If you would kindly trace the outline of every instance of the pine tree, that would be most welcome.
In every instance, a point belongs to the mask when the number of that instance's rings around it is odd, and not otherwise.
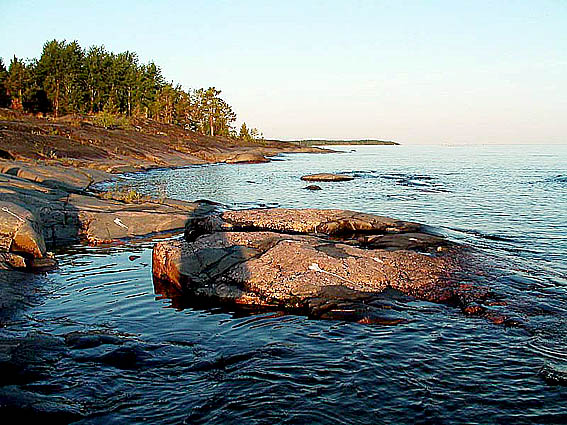
[[[10,103],[10,98],[7,91],[6,82],[8,78],[8,72],[1,57],[0,57],[0,107],[8,107]]]
[[[5,85],[6,85],[7,91],[11,99],[11,105],[12,109],[22,110],[24,102],[24,94],[30,84],[30,75],[25,63],[21,60],[14,56],[10,64]]]
[[[239,139],[247,141],[250,139],[250,135],[248,131],[248,129],[245,122],[242,123],[239,134]]]

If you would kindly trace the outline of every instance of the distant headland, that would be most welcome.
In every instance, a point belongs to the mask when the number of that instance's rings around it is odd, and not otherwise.
[[[298,145],[302,147],[307,147],[325,145],[399,145],[399,143],[392,141],[388,141],[373,139],[347,140],[335,140],[313,139],[306,140],[296,140],[286,141],[286,142]],[[280,142],[282,141],[276,140],[268,140],[271,142]]]

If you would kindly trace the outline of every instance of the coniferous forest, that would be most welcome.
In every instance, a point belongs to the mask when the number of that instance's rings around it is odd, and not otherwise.
[[[86,114],[108,116],[139,117],[150,118],[164,123],[182,125],[187,128],[208,135],[247,138],[257,136],[258,132],[251,134],[244,124],[238,135],[233,126],[236,116],[231,106],[220,97],[221,91],[214,87],[184,90],[180,85],[166,81],[159,66],[153,62],[141,63],[136,52],[126,51],[118,54],[107,51],[104,46],[92,46],[87,49],[82,48],[76,40],[71,42],[53,40],[45,43],[39,59],[22,59],[14,56],[7,66],[0,57],[0,106],[31,113],[43,113],[57,117],[67,114]]]

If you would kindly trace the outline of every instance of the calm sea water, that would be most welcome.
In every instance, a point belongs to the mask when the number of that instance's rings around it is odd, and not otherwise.
[[[320,155],[284,155],[272,163],[253,165],[211,165],[127,175],[118,183],[134,186],[141,192],[187,200],[208,199],[222,203],[228,208],[269,207],[309,207],[354,209],[426,223],[452,239],[468,245],[483,270],[470,270],[470,280],[480,280],[509,305],[495,308],[514,318],[521,326],[496,325],[485,319],[465,316],[456,308],[419,301],[393,300],[390,313],[407,319],[397,326],[372,326],[336,321],[317,321],[276,312],[248,315],[214,307],[201,307],[156,293],[151,276],[151,242],[112,248],[76,248],[58,254],[60,270],[32,279],[23,275],[18,282],[3,283],[4,300],[0,322],[0,346],[19,342],[12,355],[20,364],[1,363],[11,374],[0,388],[0,413],[33,417],[39,412],[65,422],[94,423],[487,423],[567,423],[567,146],[358,146],[340,148],[344,153]],[[352,182],[320,183],[323,191],[306,191],[300,175],[318,172],[342,172],[357,175]]]

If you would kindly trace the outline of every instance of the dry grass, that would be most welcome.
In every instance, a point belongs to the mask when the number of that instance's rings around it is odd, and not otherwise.
[[[152,197],[146,196],[131,188],[122,188],[116,185],[111,189],[101,193],[100,196],[103,199],[111,200],[115,200],[127,203],[136,203],[136,204],[145,202],[152,201]]]

